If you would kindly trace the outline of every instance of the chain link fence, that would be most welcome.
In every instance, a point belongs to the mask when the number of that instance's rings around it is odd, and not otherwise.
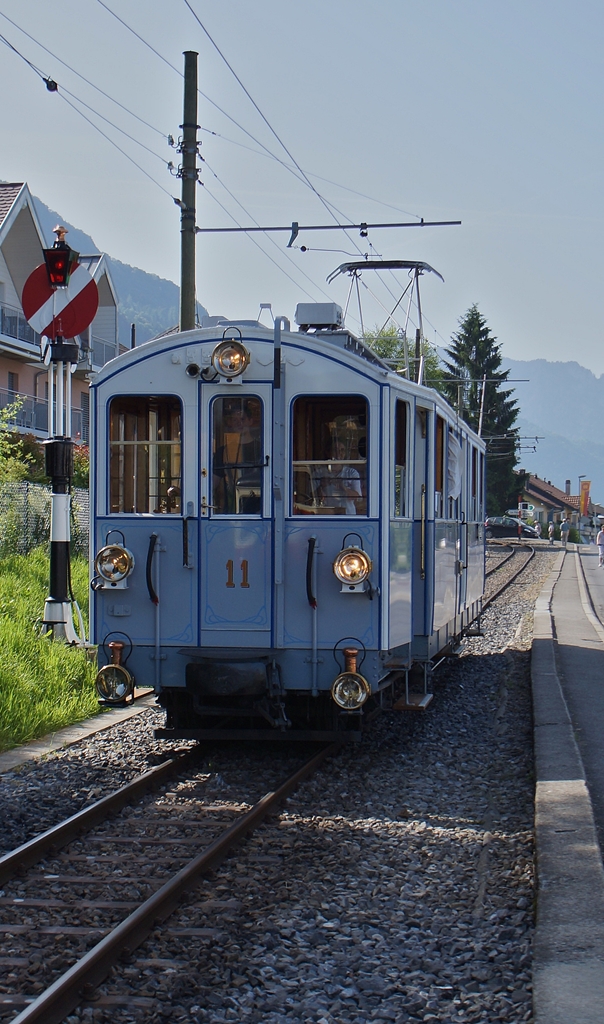
[[[25,554],[37,546],[49,542],[50,536],[51,492],[50,487],[25,481],[3,483],[0,488],[0,556],[17,553]],[[89,527],[89,493],[87,489],[72,489],[71,516],[71,539],[73,552],[86,555],[88,551]]]

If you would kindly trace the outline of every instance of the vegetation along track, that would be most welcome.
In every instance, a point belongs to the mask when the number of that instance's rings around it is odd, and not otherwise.
[[[335,743],[317,752],[291,776],[251,806],[246,800],[205,804],[200,798],[205,776],[190,772],[197,750],[174,755],[169,760],[0,859],[0,880],[3,885],[14,878],[14,892],[3,890],[0,899],[4,920],[0,931],[12,938],[12,956],[1,958],[9,969],[10,991],[0,995],[0,1019],[57,1024],[94,991],[119,960],[128,956],[178,905],[182,896],[195,885],[201,875],[217,864],[237,842],[246,836],[339,746]],[[185,805],[174,802],[175,793],[164,792],[139,800],[149,789],[158,789],[170,774],[188,772],[189,798]],[[62,940],[62,957],[46,957],[39,951],[41,936]],[[40,864],[42,871],[28,870]],[[151,848],[153,857],[144,855]],[[96,944],[82,952],[94,940]]]

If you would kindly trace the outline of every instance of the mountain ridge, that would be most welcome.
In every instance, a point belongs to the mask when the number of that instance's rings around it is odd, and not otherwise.
[[[132,323],[136,324],[136,344],[141,344],[177,324],[179,319],[179,286],[173,282],[119,261],[107,253],[111,275],[118,297],[118,336],[122,345],[130,347],[130,328]],[[53,229],[58,222],[67,227],[69,244],[77,251],[87,255],[101,253],[91,236],[62,219],[60,215],[34,196],[35,208],[48,245],[53,243]],[[207,310],[197,303],[198,318],[207,314]]]

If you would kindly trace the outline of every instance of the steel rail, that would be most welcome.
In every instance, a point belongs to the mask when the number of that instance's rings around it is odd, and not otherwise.
[[[10,1024],[60,1024],[70,1012],[93,993],[95,987],[106,978],[111,969],[121,956],[129,956],[145,939],[154,928],[171,914],[184,894],[196,881],[199,876],[224,858],[232,846],[252,830],[310,774],[314,772],[325,759],[340,748],[340,743],[334,743],[315,754],[309,761],[276,790],[268,793],[236,822],[227,829],[200,854],[188,863],[126,919],[106,936],[16,1017]]]
[[[198,747],[188,751],[181,751],[158,766],[148,771],[116,790],[0,858],[0,885],[42,859],[45,854],[63,847],[86,831],[146,792],[158,786],[163,780],[200,754]]]
[[[485,578],[486,578],[498,571],[501,568],[509,561],[513,558],[516,552],[517,548],[512,548],[509,555],[504,558],[497,563],[494,567],[490,569],[485,572]],[[505,545],[505,546],[509,547],[509,545]],[[504,545],[500,546],[503,548]]]

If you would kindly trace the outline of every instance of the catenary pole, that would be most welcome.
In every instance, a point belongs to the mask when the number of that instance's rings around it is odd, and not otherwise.
[[[197,158],[198,152],[197,132],[199,127],[197,123],[197,64],[198,52],[186,51],[184,55],[184,90],[182,140],[179,148],[182,156],[182,162],[179,172],[182,181],[181,196],[181,277],[180,306],[180,331],[194,330],[196,317],[195,274]]]

